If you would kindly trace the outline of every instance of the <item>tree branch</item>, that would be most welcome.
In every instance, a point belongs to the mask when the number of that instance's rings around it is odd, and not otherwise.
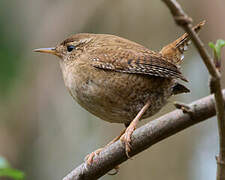
[[[155,144],[162,140],[171,136],[191,126],[207,119],[215,115],[216,113],[214,99],[213,94],[204,98],[198,100],[190,104],[190,113],[185,113],[181,110],[175,110],[155,120],[150,122],[143,126],[139,128],[133,133],[132,140],[132,149],[129,155],[133,156],[137,154]],[[99,178],[118,165],[127,160],[124,146],[121,141],[117,141],[103,150],[100,154],[93,159],[93,163],[90,167],[85,163],[83,163],[66,176],[63,180],[91,180]],[[225,90],[223,90],[223,101],[225,101]]]
[[[192,21],[190,17],[186,14],[176,0],[163,0],[163,2],[167,5],[171,12],[177,24],[181,26],[191,37],[207,68],[211,76],[210,81],[210,89],[212,94],[213,92],[215,97],[216,103],[217,117],[218,121],[219,139],[219,146],[220,148],[219,155],[217,158],[216,157],[218,166],[217,167],[217,180],[225,180],[225,119],[224,104],[221,87],[220,80],[220,74],[216,67],[213,63],[212,59],[205,48],[203,43],[200,39],[197,34],[192,28]]]

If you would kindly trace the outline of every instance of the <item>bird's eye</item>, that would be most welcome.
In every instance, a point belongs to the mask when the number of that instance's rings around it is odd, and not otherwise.
[[[67,51],[70,52],[76,48],[76,47],[72,45],[68,45],[70,46],[67,46]]]

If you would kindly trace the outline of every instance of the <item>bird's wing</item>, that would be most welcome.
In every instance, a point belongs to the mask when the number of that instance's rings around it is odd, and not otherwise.
[[[114,47],[110,46],[110,47],[105,46],[100,48],[97,48],[91,52],[90,56],[91,64],[95,67],[101,69],[114,71],[127,73],[142,74],[161,77],[170,78],[179,78],[187,82],[187,80],[182,74],[177,66],[172,63],[167,61],[161,54],[148,50],[140,48],[140,51],[131,49],[126,49],[118,47]]]

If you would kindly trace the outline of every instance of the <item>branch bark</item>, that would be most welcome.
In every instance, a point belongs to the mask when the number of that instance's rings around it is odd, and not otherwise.
[[[214,100],[214,96],[211,95],[204,98],[198,100],[190,104],[190,113],[185,113],[181,110],[175,110],[155,120],[150,122],[143,126],[139,128],[133,133],[132,140],[132,149],[129,155],[133,156],[148,148],[162,140],[171,136],[191,126],[207,119],[215,115],[216,113]],[[91,180],[99,178],[118,165],[127,160],[127,157],[125,153],[125,149],[123,144],[119,140],[103,150],[100,154],[93,159],[93,163],[90,167],[85,163],[83,163],[66,176],[63,180]],[[223,101],[225,101],[225,90],[223,90]]]
[[[190,17],[186,14],[176,0],[163,0],[163,2],[167,5],[171,12],[174,18],[175,22],[183,28],[191,37],[191,38],[199,52],[207,68],[211,77],[210,78],[210,89],[212,94],[213,92],[215,97],[216,103],[216,107],[218,124],[219,138],[219,156],[215,159],[217,159],[217,180],[225,180],[225,119],[224,104],[221,87],[220,78],[220,74],[216,67],[213,63],[213,60],[205,48],[203,43],[197,34],[192,28],[192,21]]]

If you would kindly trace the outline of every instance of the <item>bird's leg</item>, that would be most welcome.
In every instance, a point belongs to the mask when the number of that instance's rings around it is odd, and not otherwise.
[[[131,147],[130,143],[131,141],[131,136],[136,127],[138,122],[149,107],[150,105],[150,101],[148,100],[147,102],[139,112],[137,115],[128,126],[126,126],[127,128],[122,131],[119,136],[116,137],[105,146],[106,147],[100,148],[86,156],[86,158],[85,158],[88,164],[91,165],[93,161],[94,156],[98,155],[103,149],[112,144],[118,140],[120,139],[121,141],[125,143],[126,154],[129,159],[129,154]]]
[[[94,156],[99,155],[99,154],[102,150],[115,142],[120,139],[121,136],[125,133],[126,129],[122,130],[124,131],[121,131],[120,135],[116,137],[105,146],[102,148],[100,148],[86,156],[85,158],[87,163],[89,164],[87,165],[91,165],[93,161]]]
[[[120,139],[125,145],[125,149],[127,157],[130,158],[129,153],[131,149],[131,145],[130,144],[131,140],[131,136],[134,131],[136,128],[138,122],[149,107],[150,105],[150,101],[148,100],[147,102],[139,112],[136,116],[131,122],[127,128],[125,132],[121,137]]]

